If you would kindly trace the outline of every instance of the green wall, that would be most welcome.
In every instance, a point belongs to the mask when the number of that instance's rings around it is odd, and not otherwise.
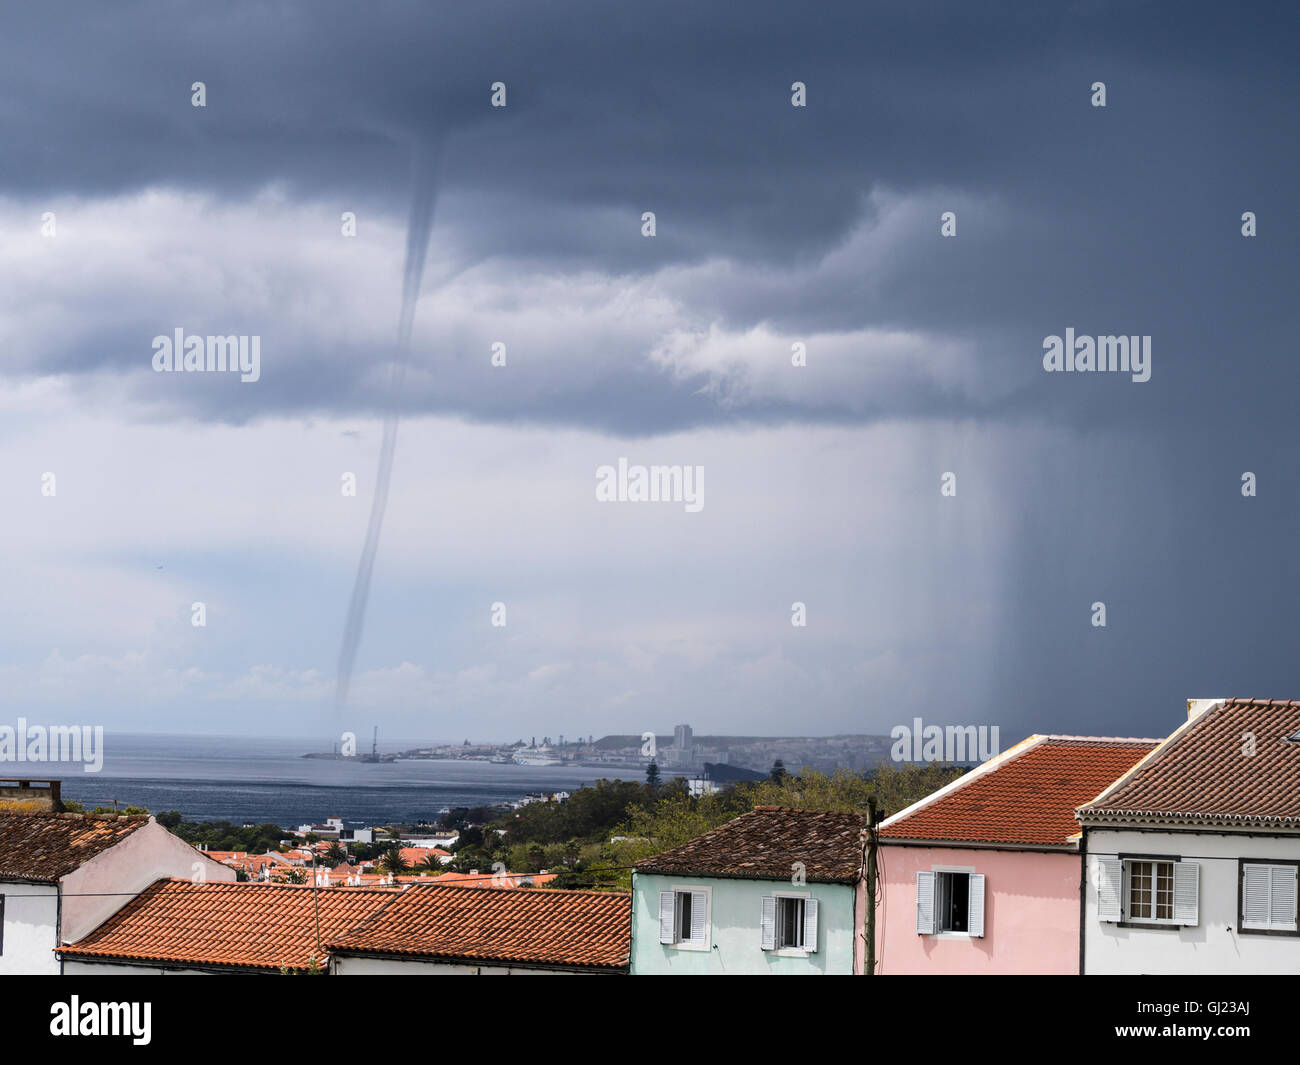
[[[765,881],[708,877],[669,876],[635,873],[633,883],[632,975],[669,973],[788,974],[832,973],[850,975],[853,971],[853,930],[855,889],[850,885],[814,883],[795,888],[789,881]],[[819,901],[817,951],[804,957],[791,957],[760,949],[761,899],[768,894],[805,892]],[[666,890],[706,889],[711,891],[710,948],[707,952],[659,944],[659,892]]]

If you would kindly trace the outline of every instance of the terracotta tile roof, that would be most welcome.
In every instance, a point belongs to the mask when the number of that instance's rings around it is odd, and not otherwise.
[[[328,940],[330,951],[568,967],[621,971],[628,966],[631,929],[631,897],[629,893],[564,890],[510,889],[491,890],[430,884],[415,886],[390,900],[386,906],[349,933]]]
[[[148,815],[120,816],[95,816],[71,813],[18,813],[0,812],[0,880],[19,880],[31,882],[53,883],[149,823]]]
[[[950,784],[882,822],[878,837],[884,842],[904,840],[1032,846],[1074,846],[1081,829],[1074,817],[1075,807],[1094,798],[1158,745],[1159,740],[1034,735]]]
[[[795,862],[803,863],[808,882],[854,883],[862,871],[862,834],[866,826],[866,814],[801,810],[770,806],[760,806],[689,842],[636,863],[636,872],[744,878],[789,881]]]
[[[1079,810],[1084,821],[1142,818],[1231,825],[1268,823],[1300,825],[1300,739],[1287,738],[1300,735],[1300,701],[1233,698],[1211,707],[1184,723],[1157,751],[1110,791]],[[1249,737],[1253,737],[1253,754],[1249,752]]]
[[[360,889],[316,892],[309,886],[245,883],[193,883],[187,880],[167,879],[155,882],[85,938],[58,951],[62,957],[80,959],[107,958],[208,967],[229,967],[277,970],[282,967],[305,969],[316,950],[316,915],[318,907],[321,943],[359,923],[393,898],[393,890]]]

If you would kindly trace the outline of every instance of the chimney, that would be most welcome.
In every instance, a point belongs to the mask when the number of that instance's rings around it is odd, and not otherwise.
[[[1226,700],[1223,698],[1216,699],[1187,699],[1187,707],[1188,721],[1196,717],[1205,712],[1223,704]]]

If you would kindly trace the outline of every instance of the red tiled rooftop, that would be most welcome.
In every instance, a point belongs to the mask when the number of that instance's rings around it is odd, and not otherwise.
[[[1069,846],[1081,830],[1073,810],[1097,796],[1157,746],[1159,740],[1088,737],[1034,736],[882,823],[878,834],[883,842],[903,840],[1036,846]]]
[[[1080,809],[1080,817],[1090,823],[1096,820],[1158,819],[1232,826],[1264,823],[1300,825],[1300,701],[1232,698],[1211,706],[1189,720],[1113,790]]]
[[[81,941],[58,949],[63,958],[87,960],[102,958],[208,967],[226,967],[271,970],[283,968],[306,969],[313,955],[323,962],[328,955],[317,951],[317,914],[321,943],[352,928],[393,898],[393,890],[357,889],[337,891],[315,891],[309,886],[245,883],[193,883],[187,880],[158,880]]]
[[[332,952],[405,956],[619,971],[627,967],[630,949],[631,899],[629,893],[561,890],[509,889],[486,891],[474,888],[433,884],[410,887],[349,933],[331,938],[327,945]]]

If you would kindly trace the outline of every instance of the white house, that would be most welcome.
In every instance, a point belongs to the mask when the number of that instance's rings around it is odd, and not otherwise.
[[[1097,798],[1077,810],[1087,862],[1081,971],[1090,974],[1273,974],[1300,972],[1300,924],[1297,919],[1300,878],[1300,701],[1221,699],[1188,701],[1188,721]]]
[[[162,875],[218,881],[235,880],[235,872],[193,848],[147,816],[94,816],[70,813],[16,813],[0,810],[0,974],[59,974],[60,966],[54,951],[59,945],[85,936]]]

